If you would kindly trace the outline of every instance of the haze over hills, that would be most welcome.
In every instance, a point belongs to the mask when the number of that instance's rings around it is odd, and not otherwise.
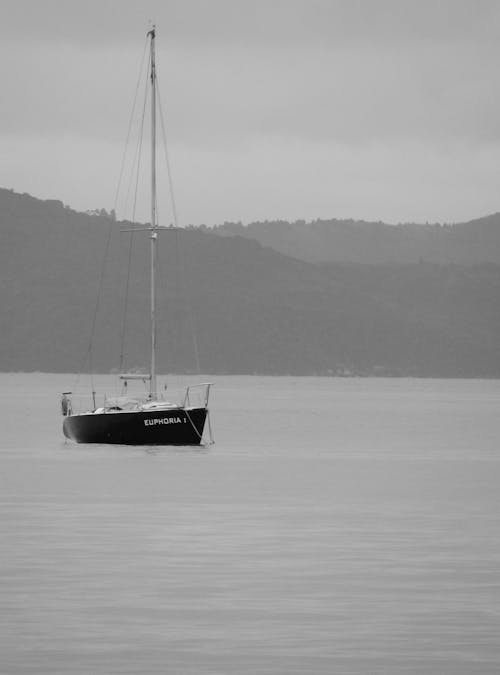
[[[159,261],[159,370],[165,372],[196,371],[198,354],[200,371],[214,373],[335,374],[500,377],[500,265],[475,259],[470,265],[423,262],[408,264],[375,264],[345,261],[316,264],[285,255],[243,236],[220,236],[204,227],[161,233]],[[110,216],[78,213],[53,200],[46,201],[0,189],[0,300],[1,306],[0,371],[76,371],[89,369],[87,353],[103,258],[109,231],[111,236],[97,316],[93,353],[93,370],[105,372],[118,368],[123,345],[126,369],[148,367],[148,240],[144,232],[134,234],[126,338],[121,344],[130,234],[121,232],[125,224],[112,222]]]
[[[291,223],[284,221],[255,222],[245,226],[238,223],[226,223],[216,228],[216,232],[225,235],[237,235],[253,239],[284,254],[312,262],[350,262],[376,264],[394,263],[398,264],[417,263],[421,261],[437,263],[454,263],[468,265],[486,262],[500,263],[500,212],[470,222],[447,225],[434,224],[430,225],[409,224],[389,225],[383,223],[348,220],[318,220],[311,222],[298,221]]]

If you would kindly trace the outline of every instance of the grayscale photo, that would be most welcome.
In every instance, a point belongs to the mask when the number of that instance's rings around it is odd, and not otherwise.
[[[500,3],[492,0],[0,0],[0,674],[13,675],[496,675],[500,670]]]

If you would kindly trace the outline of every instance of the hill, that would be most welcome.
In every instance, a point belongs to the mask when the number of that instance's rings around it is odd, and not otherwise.
[[[465,223],[446,225],[435,224],[431,225],[403,224],[395,226],[377,222],[345,220],[318,220],[307,223],[300,221],[295,222],[277,221],[256,222],[245,226],[238,223],[226,223],[213,231],[226,236],[237,235],[255,240],[284,254],[312,262],[353,262],[367,264],[410,264],[422,261],[444,264],[452,263],[470,265],[486,262],[500,264],[500,212],[492,215]]]
[[[205,229],[191,228],[181,232],[169,231],[160,233],[159,370],[165,372],[196,371],[196,351],[201,371],[215,373],[321,374],[375,374],[434,376],[500,376],[500,267],[493,264],[466,266],[428,263],[377,266],[348,263],[314,264],[286,256],[241,236],[221,237]],[[1,306],[0,371],[76,371],[90,367],[86,357],[107,237],[110,232],[109,255],[104,273],[93,348],[93,370],[107,372],[118,367],[122,348],[122,329],[130,238],[133,246],[125,351],[125,368],[147,367],[148,337],[148,240],[144,232],[133,235],[121,232],[128,224],[113,222],[109,216],[74,212],[57,201],[44,201],[0,189],[0,300]]]

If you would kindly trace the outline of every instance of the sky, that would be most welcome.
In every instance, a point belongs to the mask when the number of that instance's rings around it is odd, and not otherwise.
[[[123,155],[132,158],[137,141],[126,143],[134,95],[138,91],[136,110],[142,110],[142,86],[137,83],[151,21],[156,24],[159,85],[179,224],[217,224],[225,221],[286,220],[349,218],[390,222],[458,222],[500,211],[499,171],[500,159],[500,3],[495,0],[238,0],[0,0],[0,186],[46,199],[58,199],[77,210],[116,209],[119,217],[129,217],[134,186],[127,163],[120,179]],[[162,145],[159,154],[160,224],[171,222],[172,214]],[[147,220],[148,210],[140,195],[136,219]]]

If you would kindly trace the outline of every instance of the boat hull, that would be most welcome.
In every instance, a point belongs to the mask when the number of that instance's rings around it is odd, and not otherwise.
[[[201,445],[207,412],[207,408],[193,408],[187,409],[181,408],[170,410],[94,413],[78,415],[70,415],[64,419],[63,428],[64,435],[68,438],[79,443],[115,444],[124,445]]]

